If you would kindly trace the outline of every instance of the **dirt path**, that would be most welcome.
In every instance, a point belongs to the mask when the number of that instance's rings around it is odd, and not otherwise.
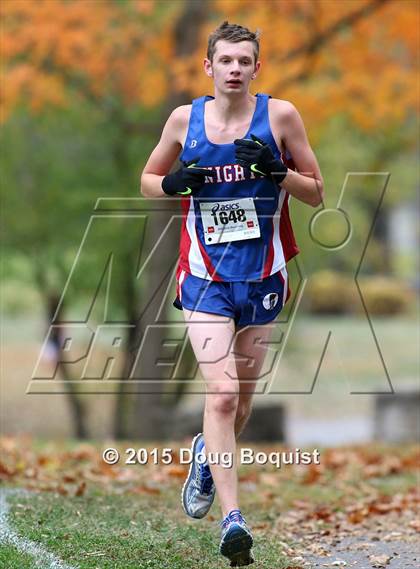
[[[420,555],[419,548],[419,541],[415,542],[404,541],[398,538],[393,538],[386,542],[378,540],[376,536],[373,536],[373,540],[368,537],[352,537],[344,538],[337,543],[326,548],[328,552],[327,556],[307,556],[306,560],[311,568],[316,569],[338,567],[355,567],[359,569],[369,569],[375,567],[385,567],[391,569],[417,569],[419,566]]]
[[[390,569],[418,569],[420,565],[420,521],[416,515],[419,509],[412,503],[412,507],[402,510],[367,516],[356,523],[350,523],[341,515],[336,515],[325,524],[322,520],[312,519],[306,522],[303,518],[283,519],[278,529],[286,538],[294,543],[293,547],[286,547],[284,552],[289,556],[297,568],[312,569],[326,569],[336,567],[363,569],[383,568]]]

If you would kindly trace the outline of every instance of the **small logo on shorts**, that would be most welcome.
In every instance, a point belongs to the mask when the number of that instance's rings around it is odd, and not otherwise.
[[[197,146],[197,140],[193,139],[190,144],[190,148],[193,148]]]
[[[266,310],[270,310],[274,309],[278,302],[279,297],[277,293],[268,293],[263,299],[263,305]]]

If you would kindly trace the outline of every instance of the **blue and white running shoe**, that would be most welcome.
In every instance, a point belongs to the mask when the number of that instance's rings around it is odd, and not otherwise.
[[[254,559],[252,555],[251,549],[253,545],[253,538],[251,532],[246,523],[246,521],[239,510],[232,510],[220,524],[222,528],[220,547],[219,549],[220,553],[231,561],[231,567],[236,567],[249,565],[253,563]]]
[[[205,445],[203,434],[200,433],[194,437],[192,444],[192,459],[188,475],[182,490],[182,502],[184,510],[188,516],[198,519],[205,517],[209,510],[214,500],[216,489],[207,460],[204,465],[197,459],[197,455],[202,452]]]

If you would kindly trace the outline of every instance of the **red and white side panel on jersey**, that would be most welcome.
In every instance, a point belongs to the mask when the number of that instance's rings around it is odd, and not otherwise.
[[[185,200],[182,200],[185,219],[185,223],[183,223],[183,230],[181,236],[181,257],[188,259],[189,272],[195,276],[209,280],[221,280],[218,276],[212,262],[203,245],[199,240],[197,233],[196,222],[196,217],[193,198],[190,197]]]
[[[288,275],[286,267],[284,266],[279,272],[280,278],[282,279],[283,283],[283,293],[282,305],[283,307],[286,303],[287,299],[289,298],[290,294],[288,279]]]
[[[279,194],[278,206],[272,221],[272,234],[270,243],[268,247],[267,256],[263,272],[262,278],[266,278],[271,275],[279,271],[286,263],[285,257],[283,249],[283,244],[281,238],[280,227],[282,219],[282,209],[286,197],[286,193],[284,189],[282,189]]]
[[[185,278],[186,274],[185,270],[181,270],[177,283],[177,295],[180,301],[182,302],[182,285]]]

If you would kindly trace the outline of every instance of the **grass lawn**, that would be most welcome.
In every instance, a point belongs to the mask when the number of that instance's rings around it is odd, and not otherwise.
[[[215,568],[226,564],[218,554],[218,534],[216,521],[196,521],[186,519],[178,504],[174,507],[175,497],[172,491],[169,501],[149,497],[108,495],[93,491],[82,497],[65,497],[44,493],[23,499],[16,496],[12,499],[13,525],[18,533],[38,542],[64,560],[83,569],[139,568],[178,569],[202,567]],[[258,542],[258,556],[273,567],[287,567],[287,559],[282,555],[279,545],[261,538]],[[261,531],[255,530],[256,540]]]
[[[15,547],[4,544],[0,544],[0,566],[9,569],[33,569],[34,565],[34,561],[32,556],[22,553]]]
[[[78,445],[34,444],[28,440],[15,442],[8,439],[3,447],[5,458],[1,471],[9,509],[7,522],[13,534],[40,546],[70,566],[82,569],[127,569],[131,568],[182,569],[202,567],[210,569],[230,566],[218,553],[220,511],[217,499],[209,515],[204,520],[190,520],[183,512],[180,501],[180,491],[187,469],[184,465],[109,466],[102,463],[100,445]],[[344,449],[321,449],[321,466],[306,467],[240,466],[240,487],[241,507],[254,533],[255,568],[282,569],[303,567],[298,555],[304,550],[303,535],[312,539],[340,530],[348,532],[387,512],[411,511],[416,483],[416,466],[419,450],[412,446],[372,447],[351,447]],[[37,567],[33,559],[6,540],[0,549],[0,566],[8,569]],[[251,445],[256,450],[274,450],[263,446]]]

